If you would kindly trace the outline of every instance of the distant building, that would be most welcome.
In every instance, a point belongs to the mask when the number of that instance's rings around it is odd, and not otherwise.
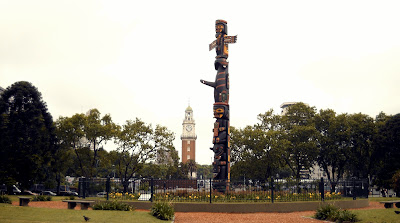
[[[185,117],[182,124],[183,129],[181,137],[182,143],[182,163],[186,163],[189,159],[196,161],[195,153],[196,147],[196,142],[197,136],[195,132],[195,122],[193,118],[193,112],[192,107],[188,106],[185,111]]]
[[[293,105],[301,102],[286,102],[284,103],[280,106],[281,110],[281,115],[285,115],[288,111],[288,108]],[[309,106],[308,104],[304,103],[305,105]]]

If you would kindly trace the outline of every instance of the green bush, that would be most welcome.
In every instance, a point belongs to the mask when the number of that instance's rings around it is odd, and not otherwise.
[[[12,203],[10,198],[9,197],[4,195],[0,195],[0,203],[6,203],[11,204]]]
[[[71,195],[65,199],[69,200],[75,200],[75,196],[74,195]]]
[[[337,219],[335,220],[340,223],[345,222],[355,222],[359,221],[359,220],[356,214],[353,213],[347,210],[344,210],[340,211]]]
[[[320,206],[316,211],[315,216],[313,216],[317,219],[322,220],[332,220],[337,218],[339,210],[337,207],[331,204],[327,204],[327,205]]]
[[[107,201],[103,202],[97,203],[96,204],[92,206],[93,210],[111,210],[128,211],[134,211],[134,207],[126,203],[124,203],[117,201]]]
[[[342,222],[355,222],[359,221],[359,220],[355,214],[347,210],[342,210],[331,204],[327,204],[322,206],[318,208],[314,216],[316,219],[323,220],[327,220],[341,223]]]
[[[151,207],[150,212],[151,214],[156,217],[162,220],[172,220],[172,219],[174,216],[174,209],[171,203],[163,202],[157,202]]]
[[[36,195],[38,196],[34,196],[32,200],[33,201],[51,201],[52,199],[52,197],[50,196],[40,195]]]

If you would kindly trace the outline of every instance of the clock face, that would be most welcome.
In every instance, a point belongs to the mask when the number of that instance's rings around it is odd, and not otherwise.
[[[192,125],[187,125],[186,128],[186,129],[189,133],[192,129]]]

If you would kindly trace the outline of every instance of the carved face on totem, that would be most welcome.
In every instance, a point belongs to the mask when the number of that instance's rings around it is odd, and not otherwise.
[[[224,29],[224,26],[221,24],[217,24],[216,27],[216,33],[222,33]]]
[[[227,117],[229,113],[227,112],[229,112],[227,106],[223,105],[214,105],[213,111],[214,113],[214,118],[222,118],[226,119],[230,117]]]
[[[219,35],[223,34],[221,35],[227,34],[227,22],[223,20],[217,20],[216,23],[215,27],[216,31],[216,39]]]

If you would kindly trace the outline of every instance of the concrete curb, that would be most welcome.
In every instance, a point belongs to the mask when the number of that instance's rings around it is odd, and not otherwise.
[[[278,212],[283,213],[305,211],[314,211],[320,206],[324,204],[333,204],[338,207],[344,209],[348,209],[368,207],[369,203],[368,199],[360,199],[356,200],[350,200],[340,201],[342,200],[319,202],[289,202],[267,203],[211,203],[173,203],[176,212],[211,212],[234,213],[244,213],[267,212]],[[132,204],[135,208],[140,209],[151,209],[152,203],[150,202],[126,202]]]

